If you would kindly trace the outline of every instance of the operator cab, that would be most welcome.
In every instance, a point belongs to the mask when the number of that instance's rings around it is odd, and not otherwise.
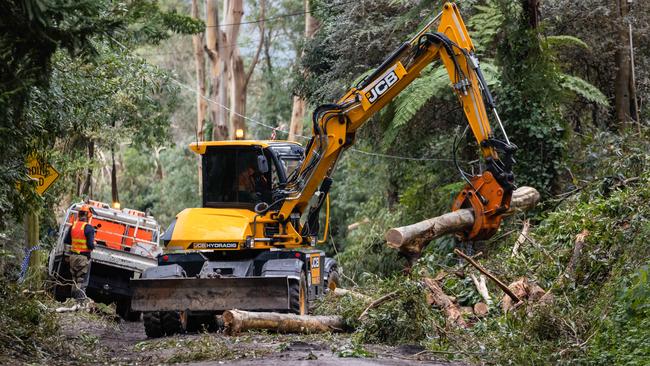
[[[296,143],[287,142],[237,141],[220,141],[216,142],[205,142],[189,146],[195,151],[202,155],[202,184],[203,207],[216,208],[228,208],[232,207],[253,209],[256,204],[263,202],[270,204],[274,201],[274,193],[283,189],[289,177],[301,164],[304,153],[303,147]]]

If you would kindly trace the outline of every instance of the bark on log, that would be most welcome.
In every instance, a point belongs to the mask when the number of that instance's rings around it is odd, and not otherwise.
[[[223,313],[223,319],[226,333],[231,335],[239,333],[243,331],[255,329],[263,329],[275,331],[281,333],[320,333],[334,331],[343,331],[345,327],[343,318],[339,316],[315,316],[288,314],[265,312],[251,312],[236,310],[228,310]]]
[[[474,222],[474,217],[472,209],[462,209],[452,212],[411,225],[390,229],[385,236],[389,247],[397,249],[401,252],[410,257],[418,257],[426,245],[435,238],[448,234],[453,234],[471,229]],[[531,187],[521,187],[513,192],[510,211],[505,214],[511,214],[519,210],[526,210],[535,206],[540,199],[540,195],[538,191]]]
[[[430,278],[424,278],[423,281],[427,288],[429,289],[431,296],[428,296],[428,300],[434,305],[440,308],[445,312],[447,319],[447,323],[450,325],[456,325],[462,327],[467,327],[465,320],[463,318],[461,308],[452,299],[452,298],[444,293],[438,282]]]

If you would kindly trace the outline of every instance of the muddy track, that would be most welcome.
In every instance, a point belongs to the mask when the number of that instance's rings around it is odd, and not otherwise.
[[[429,353],[419,346],[405,346],[395,347],[372,345],[354,348],[349,335],[333,334],[303,335],[281,335],[262,332],[251,332],[236,336],[226,336],[220,332],[187,334],[157,339],[148,339],[145,334],[142,323],[108,319],[85,313],[61,314],[61,331],[67,337],[74,338],[87,348],[85,354],[81,359],[71,360],[71,364],[83,364],[92,363],[153,365],[162,364],[205,365],[306,365],[314,366],[343,365],[356,366],[389,365],[462,365],[438,360],[437,355]]]

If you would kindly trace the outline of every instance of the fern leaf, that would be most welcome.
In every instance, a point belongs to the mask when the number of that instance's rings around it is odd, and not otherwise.
[[[566,74],[562,74],[560,86],[584,98],[589,101],[593,102],[605,107],[609,107],[609,102],[607,98],[597,87],[581,78],[576,76]]]
[[[575,46],[586,49],[590,48],[585,42],[578,38],[574,36],[564,35],[559,35],[555,36],[550,36],[546,37],[546,44],[551,48],[566,47],[571,46]]]

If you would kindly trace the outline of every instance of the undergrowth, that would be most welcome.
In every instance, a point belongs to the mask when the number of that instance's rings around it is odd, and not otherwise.
[[[375,299],[393,291],[400,292],[399,298],[371,310],[367,318],[360,321],[356,319],[368,303],[352,297],[328,300],[320,309],[332,314],[341,314],[356,330],[354,338],[357,342],[398,344],[403,343],[421,343],[430,350],[457,359],[496,364],[527,364],[650,365],[650,298],[649,265],[650,259],[650,141],[645,130],[641,136],[619,136],[603,133],[580,139],[566,168],[568,178],[565,193],[547,199],[536,212],[528,216],[533,227],[516,255],[511,251],[521,229],[521,217],[509,220],[493,240],[463,247],[465,251],[484,252],[479,261],[507,284],[525,277],[555,295],[553,303],[547,306],[528,305],[505,315],[499,306],[503,292],[489,281],[488,286],[494,302],[487,317],[466,319],[470,325],[466,330],[447,326],[440,310],[429,308],[417,278],[391,275],[388,280],[370,276],[360,276],[358,291]],[[481,299],[468,275],[479,273],[454,256],[451,249],[460,244],[446,238],[432,242],[412,273],[448,273],[441,282],[444,292],[455,297],[461,306],[471,306]],[[573,254],[576,234],[587,233],[584,247],[570,279],[562,277]],[[348,239],[372,240],[360,232],[351,235]],[[372,233],[370,226],[363,233]]]

